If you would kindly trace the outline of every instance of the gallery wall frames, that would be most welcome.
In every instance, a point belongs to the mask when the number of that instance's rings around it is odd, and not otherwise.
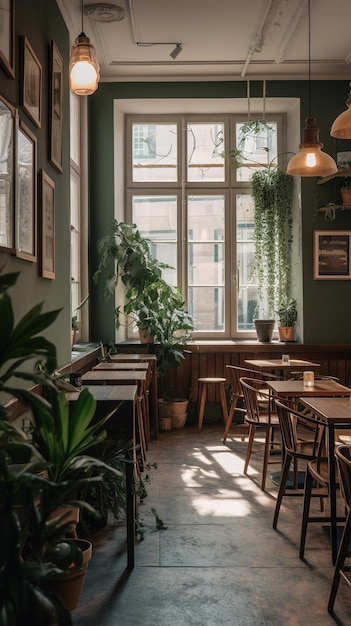
[[[36,55],[27,38],[23,36],[23,66],[22,89],[22,107],[37,128],[41,128],[41,122],[42,84],[42,67]]]
[[[55,167],[58,172],[62,173],[62,142],[63,120],[63,59],[54,40],[51,43],[51,92],[50,103],[51,109],[49,113],[50,125],[49,157],[51,164]]]
[[[17,110],[4,98],[0,94],[0,250],[14,251],[14,216],[15,180],[15,149],[17,118]]]
[[[350,253],[351,235],[351,231],[341,230],[333,230],[329,231],[319,230],[315,230],[313,234],[313,278],[316,280],[351,280],[351,257]]]
[[[55,183],[47,174],[43,169],[40,173],[40,275],[44,278],[55,279]]]
[[[0,0],[0,62],[9,76],[11,78],[15,78],[15,0]]]
[[[37,144],[36,137],[24,123],[20,121],[17,131],[16,172],[16,209],[15,213],[16,235],[16,256],[29,261],[36,262],[37,258]]]

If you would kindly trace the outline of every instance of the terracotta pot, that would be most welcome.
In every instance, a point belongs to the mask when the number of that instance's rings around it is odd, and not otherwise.
[[[279,340],[283,342],[291,342],[295,341],[295,327],[283,326],[279,326],[278,328]]]
[[[162,399],[158,399],[158,411],[160,420],[171,418],[171,422],[172,428],[183,428],[185,425],[187,417],[187,412],[188,400],[180,399],[176,399],[172,402],[168,402]]]
[[[85,576],[92,553],[92,543],[89,541],[81,539],[76,540],[67,540],[70,541],[77,541],[83,552],[83,563],[80,569],[75,566],[70,567],[68,572],[62,574],[58,574],[45,581],[45,589],[46,589],[60,597],[67,610],[72,611],[78,607],[83,588]]]
[[[147,344],[154,343],[154,337],[151,335],[146,335],[143,330],[139,330],[139,336],[141,345],[142,344]]]
[[[342,202],[344,206],[351,206],[351,189],[346,188],[341,190]]]

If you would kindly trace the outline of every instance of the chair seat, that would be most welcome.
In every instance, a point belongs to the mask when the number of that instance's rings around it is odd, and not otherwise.
[[[246,422],[258,426],[256,427],[269,425],[274,426],[279,426],[279,421],[278,414],[274,412],[270,413],[272,414],[264,413],[260,413],[259,420],[260,421],[250,419],[249,414],[246,414],[245,419]]]

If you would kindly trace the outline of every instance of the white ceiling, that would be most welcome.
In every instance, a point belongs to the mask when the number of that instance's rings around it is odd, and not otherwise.
[[[306,79],[309,75],[309,53],[308,0],[202,0],[113,0],[100,4],[117,5],[125,10],[124,19],[112,22],[98,22],[84,15],[83,30],[96,48],[103,81],[218,80]],[[310,0],[310,71],[312,79],[351,79],[351,0]],[[71,34],[72,43],[82,29],[81,0],[56,0]],[[182,51],[175,60],[170,55],[178,42],[182,45]],[[84,0],[85,10],[93,3]]]

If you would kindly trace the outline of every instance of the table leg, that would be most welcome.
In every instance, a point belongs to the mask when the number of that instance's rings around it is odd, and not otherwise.
[[[329,478],[329,489],[330,511],[330,537],[332,553],[332,563],[335,564],[337,553],[337,526],[336,503],[336,494],[335,471],[335,457],[334,453],[335,441],[334,426],[330,423],[328,431],[328,446]]]
[[[131,462],[126,462],[126,513],[127,535],[127,565],[128,569],[133,569],[135,560],[134,550],[135,542],[135,525],[136,521],[135,506],[135,497],[133,485],[134,471],[134,465],[136,461],[135,443],[136,439],[135,424],[135,412],[136,410],[135,403],[133,403],[132,414],[132,419],[128,421],[128,438],[132,443],[133,448]]]

